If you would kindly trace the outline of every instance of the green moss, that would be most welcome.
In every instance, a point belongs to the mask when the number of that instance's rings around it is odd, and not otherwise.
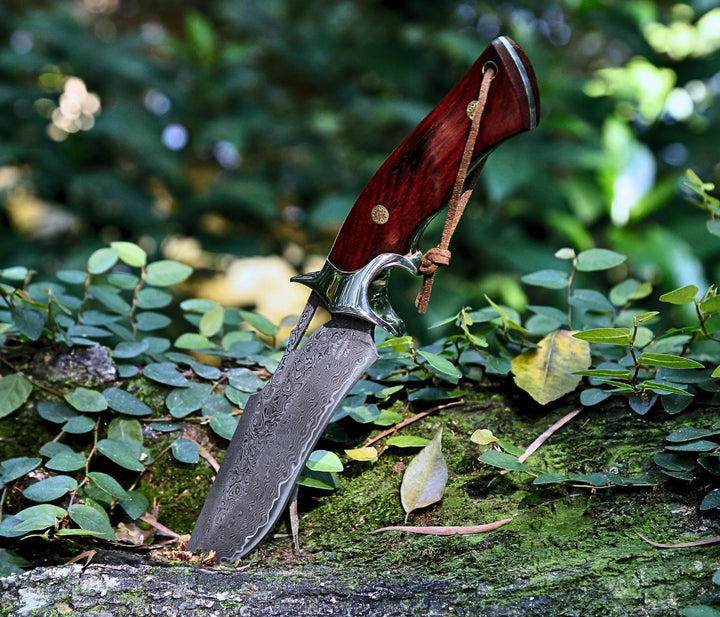
[[[496,434],[524,447],[571,408],[554,408],[544,413],[522,414],[502,404],[496,394],[483,401],[479,396],[467,409],[449,409],[414,426],[411,432],[429,436],[444,424],[443,450],[451,473],[442,502],[408,516],[411,525],[471,525],[492,522],[518,513],[515,520],[489,534],[440,537],[388,532],[377,536],[370,531],[383,526],[402,524],[406,515],[399,504],[400,463],[406,463],[417,451],[388,450],[376,464],[351,463],[340,491],[322,497],[302,519],[302,544],[320,560],[357,568],[370,564],[378,571],[390,570],[405,577],[422,570],[423,574],[477,582],[488,606],[508,605],[542,596],[566,597],[579,615],[603,614],[583,609],[577,592],[584,590],[618,604],[674,607],[696,600],[699,589],[712,589],[711,574],[720,564],[720,550],[695,548],[696,556],[680,551],[661,551],[642,540],[638,533],[659,541],[674,542],[707,535],[707,515],[696,510],[699,499],[686,492],[688,485],[663,484],[658,488],[615,488],[593,491],[561,485],[534,486],[530,475],[517,472],[504,474],[477,461],[479,450],[468,438],[476,428],[490,428]],[[616,468],[620,474],[648,473],[652,465],[652,455],[661,449],[666,435],[677,425],[677,419],[661,414],[651,420],[641,420],[629,410],[612,406],[586,410],[566,427],[556,432],[528,461],[540,471],[602,472]],[[687,415],[688,423],[703,421],[710,411]]]

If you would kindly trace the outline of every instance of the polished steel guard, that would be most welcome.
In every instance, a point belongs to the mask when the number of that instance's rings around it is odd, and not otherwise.
[[[294,276],[291,280],[308,286],[319,296],[324,306],[330,313],[353,316],[371,323],[386,330],[394,336],[400,336],[404,331],[404,323],[391,306],[387,294],[387,281],[391,268],[399,267],[418,275],[422,254],[419,250],[407,255],[400,255],[393,253],[386,253],[377,256],[361,269],[355,272],[343,272],[334,267],[330,261],[326,261],[321,271]]]

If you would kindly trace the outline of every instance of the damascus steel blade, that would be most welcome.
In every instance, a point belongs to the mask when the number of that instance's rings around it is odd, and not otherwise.
[[[351,388],[377,357],[372,325],[354,317],[339,315],[319,328],[300,346],[300,341],[318,303],[318,298],[313,293],[300,321],[291,335],[287,350],[273,376],[261,391],[251,396],[247,403],[189,542],[187,550],[214,550],[219,558],[234,561],[240,559],[254,548],[273,527],[283,511],[308,458],[336,409]]]

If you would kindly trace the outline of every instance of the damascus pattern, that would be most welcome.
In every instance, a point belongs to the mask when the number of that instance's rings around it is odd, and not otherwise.
[[[317,330],[300,347],[300,339],[317,303],[312,299],[289,341],[288,348],[272,378],[261,391],[250,397],[238,425],[188,544],[188,550],[214,550],[219,558],[234,561],[240,559],[254,548],[272,528],[284,509],[305,463],[337,407],[354,384],[378,356],[372,334],[373,326],[357,318],[338,315]]]

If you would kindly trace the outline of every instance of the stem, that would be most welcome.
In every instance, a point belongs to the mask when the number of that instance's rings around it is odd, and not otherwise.
[[[464,401],[460,400],[437,406],[417,414],[407,419],[384,431],[375,437],[367,441],[362,447],[367,447],[409,425],[437,411],[453,406],[463,404]]]
[[[133,334],[132,340],[136,342],[137,336],[137,325],[134,320],[134,316],[137,308],[137,295],[144,285],[146,276],[146,268],[143,266],[140,273],[140,279],[133,291],[132,302],[130,311],[128,317],[132,328]]]
[[[572,306],[570,302],[572,288],[572,284],[576,273],[576,259],[574,259],[570,275],[569,274],[566,289],[566,298],[568,309],[568,327],[572,330]]]
[[[33,386],[41,389],[63,400],[64,395],[60,392],[49,387],[41,383],[36,382],[25,374],[7,359],[1,356],[0,357],[0,361],[13,371],[21,375],[30,382]]]
[[[84,295],[82,300],[77,310],[77,321],[76,323],[80,324],[81,322],[82,312],[86,304],[90,297],[89,294],[89,287],[91,283],[93,274],[89,273],[84,283]]]
[[[634,342],[637,334],[638,326],[635,322],[632,336],[629,345],[629,351],[634,363],[634,372],[632,376],[629,381],[634,391],[637,392],[636,386],[635,384],[639,373],[640,365],[634,349]]]
[[[696,313],[698,317],[700,328],[704,336],[709,340],[720,342],[720,339],[710,334],[705,325],[708,318],[707,316],[703,316],[702,312],[699,307],[699,302],[698,304],[697,299],[694,303]]]

